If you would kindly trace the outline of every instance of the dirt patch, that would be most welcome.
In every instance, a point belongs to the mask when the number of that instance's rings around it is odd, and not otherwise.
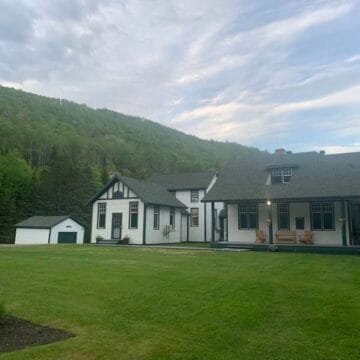
[[[11,316],[6,316],[0,320],[0,353],[18,350],[32,346],[47,344],[73,337],[74,335],[64,331],[32,323],[32,322]]]

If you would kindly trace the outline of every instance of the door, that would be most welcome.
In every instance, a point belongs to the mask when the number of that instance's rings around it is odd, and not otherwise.
[[[119,240],[121,239],[122,219],[122,213],[113,213],[112,216],[112,225],[111,238],[115,240]]]
[[[63,244],[76,243],[77,236],[77,232],[59,232],[58,235],[58,242],[59,244]]]

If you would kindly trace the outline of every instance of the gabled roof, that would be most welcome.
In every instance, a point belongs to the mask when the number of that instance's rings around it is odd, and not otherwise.
[[[360,153],[353,153],[326,155],[313,152],[305,153],[277,155],[264,154],[251,155],[230,163],[223,170],[214,186],[202,201],[223,201],[281,199],[321,198],[360,197]],[[289,184],[267,184],[271,169],[289,167],[293,168],[293,174]]]
[[[14,225],[15,227],[20,228],[39,228],[48,229],[60,223],[69,218],[70,218],[81,225],[80,223],[70,216],[69,215],[65,215],[63,216],[33,216],[29,218]]]
[[[216,171],[207,171],[205,172],[198,172],[186,173],[163,175],[153,175],[149,180],[153,182],[157,183],[169,190],[187,190],[206,189],[210,184],[212,180],[216,174]]]
[[[97,200],[103,193],[115,183],[119,181],[123,182],[126,186],[146,203],[149,204],[159,205],[182,208],[187,208],[184,204],[178,200],[163,187],[161,185],[147,181],[140,180],[129,177],[123,176],[116,174],[101,188],[86,204],[90,204]]]

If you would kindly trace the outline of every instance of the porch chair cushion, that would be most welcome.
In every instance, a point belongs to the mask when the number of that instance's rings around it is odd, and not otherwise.
[[[255,242],[260,242],[262,243],[266,241],[266,236],[264,232],[265,231],[260,230],[256,230],[256,238]]]
[[[275,233],[277,243],[296,243],[296,232],[294,231],[284,230],[280,230]]]
[[[303,234],[304,235],[299,235],[299,240],[301,243],[308,244],[313,244],[313,235],[311,231],[309,230],[305,230]]]

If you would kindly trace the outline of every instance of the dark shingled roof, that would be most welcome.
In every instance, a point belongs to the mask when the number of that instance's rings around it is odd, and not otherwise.
[[[64,215],[66,216],[33,216],[23,221],[16,224],[15,227],[22,228],[42,228],[47,229],[52,227],[56,225],[69,218],[71,218],[75,221],[78,222],[70,216],[68,215]]]
[[[220,175],[218,180],[202,201],[260,200],[269,199],[333,198],[360,197],[360,153],[353,153],[326,155],[313,152],[279,155],[261,154],[248,156],[228,164]],[[266,184],[271,168],[293,167],[293,174],[289,184]]]
[[[94,195],[86,204],[90,204],[96,200],[110,187],[117,181],[122,181],[126,186],[146,203],[149,204],[162,205],[166,206],[182,208],[187,208],[184,204],[178,200],[163,187],[160,185],[149,181],[145,181],[136,179],[129,177],[123,176],[116,174],[113,178],[108,181],[99,192]]]
[[[157,183],[163,186],[169,190],[173,190],[206,189],[216,174],[216,171],[208,171],[204,172],[199,172],[185,173],[165,175],[153,175],[149,180],[153,182]]]

